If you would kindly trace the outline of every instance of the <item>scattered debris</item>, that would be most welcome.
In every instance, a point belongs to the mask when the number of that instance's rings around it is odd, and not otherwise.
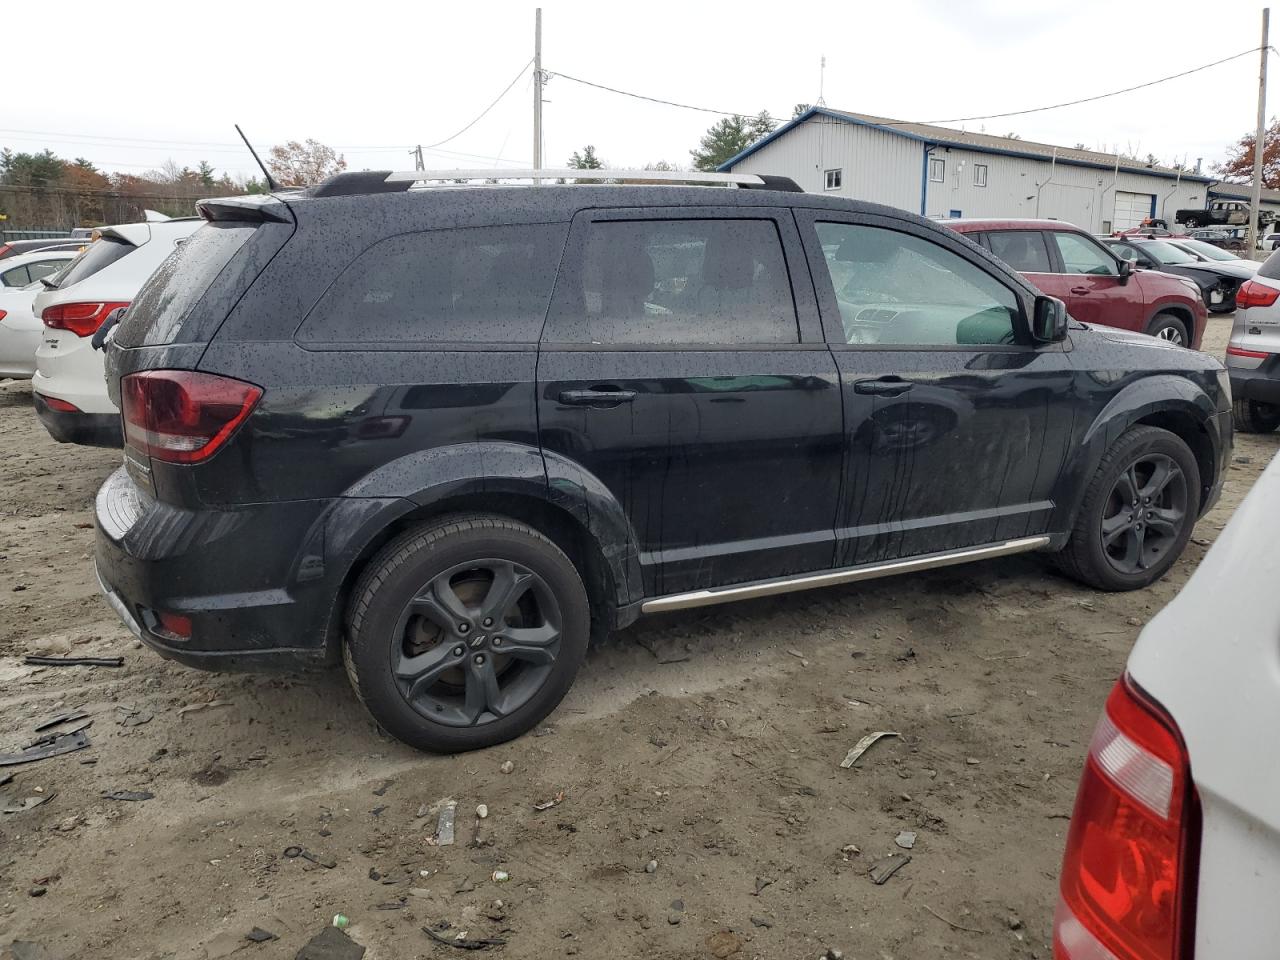
[[[749,919],[753,926],[766,929],[771,929],[773,926],[773,922],[767,918],[758,916],[751,916]]]
[[[29,655],[24,658],[25,665],[40,666],[84,666],[107,667],[122,667],[125,659],[119,656],[113,657],[62,657]]]
[[[451,799],[440,802],[436,831],[433,839],[435,845],[452,845],[455,841],[455,821],[457,802]]]
[[[250,932],[245,935],[245,939],[257,943],[266,942],[279,939],[276,934],[255,926]]]
[[[658,866],[658,861],[655,859],[651,859],[646,864],[644,869],[646,873],[651,874],[656,873]]]
[[[844,955],[842,951],[836,948],[828,948],[823,955],[822,960],[843,960]]]
[[[486,804],[481,803],[477,805],[475,812],[477,819],[486,819],[489,815],[489,810]]]
[[[671,902],[668,917],[668,923],[671,925],[677,925],[682,922],[685,909],[685,902],[681,899],[676,899]]]
[[[754,891],[753,895],[758,897],[765,888],[775,883],[775,879],[756,876],[754,883]]]
[[[972,757],[966,758],[966,764],[971,765],[980,765],[982,761],[980,759]]]
[[[333,869],[337,864],[336,859],[314,853],[300,846],[289,846],[283,851],[283,855],[289,859],[303,858],[327,869]]]
[[[29,889],[28,893],[30,897],[37,898],[44,896],[47,892],[47,887],[41,885],[37,885],[30,888]]]
[[[44,794],[29,796],[15,802],[6,802],[0,809],[0,813],[7,814],[14,814],[21,813],[39,806],[51,800],[57,795],[56,791],[50,791]]]
[[[514,764],[510,759],[502,763],[499,769],[502,774],[511,774],[515,768]]]
[[[869,870],[870,879],[877,885],[881,885],[888,881],[897,871],[911,861],[911,857],[906,854],[892,854],[876,862]]]
[[[228,706],[232,705],[232,701],[220,699],[215,699],[208,701],[184,705],[177,710],[177,714],[180,718],[189,713],[217,707]]]
[[[113,800],[131,802],[139,802],[148,800],[154,798],[155,795],[149,791],[139,791],[117,790],[119,791],[105,792],[102,794],[103,798]]]
[[[153,720],[153,713],[142,708],[133,708],[125,706],[117,706],[116,710],[119,714],[116,724],[126,727],[133,727],[143,725]]]
[[[935,917],[954,929],[974,933],[982,933],[983,931],[970,927],[965,926],[949,919],[938,912],[926,904],[922,904],[923,908]]]
[[[453,938],[446,937],[425,925],[421,930],[436,942],[456,949],[469,950],[483,950],[493,946],[502,946],[506,944],[506,940],[501,938],[490,938],[470,939],[466,937],[464,932]],[[449,929],[448,924],[442,924],[442,929]]]
[[[391,780],[384,781],[380,786],[372,791],[373,795],[381,797],[385,795],[386,792],[393,783]]]
[[[903,849],[909,850],[913,848],[916,842],[917,834],[911,831],[901,831],[895,839],[895,844]]]
[[[350,939],[342,930],[333,926],[328,926],[304,945],[295,956],[295,960],[360,960],[365,956],[366,948]]]
[[[332,919],[331,926],[340,929],[344,929],[349,925],[350,921],[346,915],[337,912]]]
[[[33,728],[33,731],[38,733],[59,725],[87,718],[90,715],[84,711],[75,711],[58,715],[41,723]]]
[[[860,848],[854,844],[846,844],[841,849],[842,858],[846,861],[850,860],[854,857],[860,855]]]
[[[728,929],[715,932],[706,938],[706,945],[712,956],[723,960],[739,952],[743,944],[742,938]]]
[[[83,728],[64,734],[60,734],[50,738],[45,738],[15,754],[0,754],[0,767],[14,765],[41,760],[86,748],[92,744]]]
[[[548,800],[533,804],[534,809],[538,811],[544,811],[560,804],[565,800],[565,791],[559,791],[556,795]]]
[[[900,737],[900,733],[889,731],[877,731],[864,736],[847,754],[838,766],[847,769],[852,768],[865,752],[880,739],[888,737]]]
[[[510,881],[510,873],[504,870],[494,870],[490,878],[494,883],[504,883]]]

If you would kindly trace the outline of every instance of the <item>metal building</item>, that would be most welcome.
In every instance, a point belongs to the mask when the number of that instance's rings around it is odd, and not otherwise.
[[[932,217],[1037,217],[1062,219],[1098,234],[1140,225],[1144,218],[1153,217],[1173,222],[1178,208],[1203,208],[1209,200],[1213,178],[1114,155],[814,107],[721,165],[720,170],[747,173],[767,173],[792,177],[804,190],[884,203]]]

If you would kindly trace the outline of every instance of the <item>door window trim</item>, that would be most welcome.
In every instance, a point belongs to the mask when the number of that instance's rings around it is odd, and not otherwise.
[[[1034,294],[1008,282],[1008,278],[993,269],[994,264],[974,256],[973,250],[962,242],[959,236],[938,235],[913,223],[879,215],[805,208],[795,211],[815,287],[828,346],[831,350],[882,352],[950,352],[969,353],[1042,351],[1048,348],[1064,349],[1062,343],[1038,344],[1031,339],[1028,317]],[[1017,342],[1010,344],[850,344],[846,342],[834,291],[816,228],[817,222],[825,222],[887,229],[934,243],[986,273],[1009,291],[1020,309],[1012,321]]]
[[[539,341],[542,348],[560,351],[631,352],[724,352],[825,349],[816,292],[807,267],[805,249],[791,209],[759,206],[687,205],[678,207],[603,207],[579,211],[573,218]],[[797,341],[756,343],[592,343],[579,340],[557,340],[552,326],[559,313],[558,309],[568,295],[566,284],[579,275],[583,265],[586,241],[591,225],[598,222],[647,221],[654,220],[760,220],[772,223],[777,230],[796,317]]]

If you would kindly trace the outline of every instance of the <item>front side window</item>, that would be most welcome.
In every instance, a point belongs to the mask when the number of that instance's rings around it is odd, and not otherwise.
[[[988,233],[988,240],[992,253],[1017,271],[1024,273],[1053,273],[1043,233],[1032,230],[1023,231],[998,231]]]
[[[797,318],[779,233],[773,220],[692,219],[678,220],[594,221],[588,226],[578,271],[564,277],[565,293],[557,292],[557,314],[550,326],[552,340],[606,344],[757,344],[798,342]]]
[[[945,177],[945,159],[936,157],[929,160],[929,179],[934,182],[943,182]]]
[[[842,169],[838,168],[836,169],[830,169],[825,171],[825,190],[837,190],[841,188],[842,184]]]
[[[1020,313],[1014,292],[986,271],[939,244],[908,234],[885,228],[821,221],[816,228],[847,344],[934,346],[1005,344],[1015,343],[1015,319]]]
[[[395,236],[376,243],[353,261],[336,279],[300,328],[297,339],[304,343],[364,342],[385,343],[449,342],[535,343],[540,336],[568,224],[534,224],[430,231]]]
[[[1083,235],[1069,232],[1055,231],[1051,233],[1064,265],[1064,272],[1068,274],[1084,274],[1110,276],[1119,275],[1115,260],[1100,245]]]
[[[988,165],[982,164],[974,164],[974,185],[978,187],[986,187],[988,182]]]
[[[1184,265],[1199,262],[1196,256],[1172,243],[1160,240],[1153,240],[1143,244],[1142,249],[1156,262],[1163,265]]]
[[[23,266],[15,267],[0,273],[0,285],[7,287],[18,287],[28,285],[34,278],[30,277],[27,266]]]

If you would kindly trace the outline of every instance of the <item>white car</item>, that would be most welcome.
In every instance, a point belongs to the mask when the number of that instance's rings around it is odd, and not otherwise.
[[[34,300],[34,309],[46,329],[35,354],[36,368],[32,383],[35,410],[52,437],[58,441],[118,447],[121,443],[119,412],[108,396],[102,351],[91,348],[91,338],[108,315],[117,307],[127,307],[158,266],[182,242],[205,223],[199,217],[102,227],[96,240]]]
[[[12,257],[0,262],[0,378],[30,379],[35,369],[35,354],[43,327],[31,308],[34,300],[43,287],[39,280],[64,268],[76,255],[76,251],[41,251]]]
[[[1280,535],[1280,468],[1275,461],[1261,476],[1180,594],[1144,629],[1128,660],[1127,672],[1112,691],[1090,747],[1069,830],[1054,928],[1054,956],[1060,960],[1172,960],[1191,957],[1272,960],[1280,949],[1280,914],[1274,899],[1280,884],[1280,765],[1276,758],[1276,731],[1280,729],[1280,603],[1273,597],[1280,560],[1275,548]]]

